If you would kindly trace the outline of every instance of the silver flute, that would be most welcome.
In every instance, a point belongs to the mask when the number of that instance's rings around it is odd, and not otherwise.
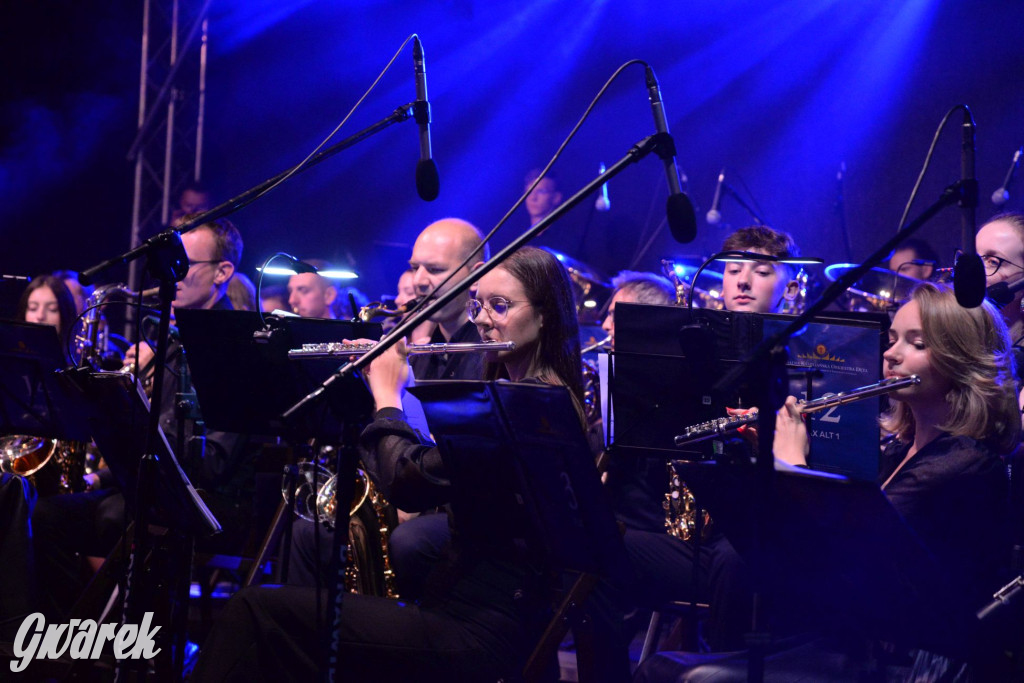
[[[288,359],[327,359],[363,355],[375,347],[377,343],[353,342],[330,342],[324,343],[303,344],[301,348],[288,350]],[[515,342],[509,341],[505,342],[486,342],[411,344],[407,346],[408,355],[442,354],[447,353],[484,353],[492,351],[510,351],[516,348]]]
[[[907,386],[920,384],[920,379],[916,374],[906,377],[885,379],[873,384],[842,392],[824,395],[810,401],[800,401],[797,406],[800,413],[812,413],[862,399],[887,393]],[[691,426],[685,429],[684,433],[675,437],[674,442],[676,446],[683,446],[718,437],[738,429],[743,426],[755,423],[758,418],[758,412],[756,408],[743,415],[723,417]]]

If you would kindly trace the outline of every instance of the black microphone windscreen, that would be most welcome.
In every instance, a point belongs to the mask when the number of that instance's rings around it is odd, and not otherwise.
[[[434,159],[421,159],[417,164],[415,174],[416,186],[419,197],[425,201],[432,201],[439,196],[439,186],[440,186],[438,169]]]
[[[986,295],[986,279],[984,265],[979,255],[975,253],[965,253],[960,256],[954,267],[953,281],[956,300],[963,308],[974,308],[981,305]]]
[[[694,206],[686,193],[669,194],[667,202],[667,219],[672,236],[677,242],[684,243],[692,242],[696,238],[697,230],[697,221]]]

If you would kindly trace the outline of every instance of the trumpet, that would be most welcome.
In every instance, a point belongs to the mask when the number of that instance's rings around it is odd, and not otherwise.
[[[330,342],[324,343],[303,344],[301,348],[288,350],[288,359],[327,359],[362,355],[368,352],[376,346],[376,342]],[[406,347],[409,355],[441,354],[448,353],[462,353],[500,351],[512,351],[517,347],[513,341],[501,342],[411,344]]]
[[[843,392],[828,394],[813,400],[800,402],[797,407],[800,413],[812,413],[870,397],[888,393],[907,386],[920,384],[920,379],[916,374],[907,377],[885,379],[876,383]],[[677,447],[694,443],[721,436],[757,421],[758,413],[756,408],[744,415],[724,417],[687,427],[684,433],[675,437],[674,442]]]

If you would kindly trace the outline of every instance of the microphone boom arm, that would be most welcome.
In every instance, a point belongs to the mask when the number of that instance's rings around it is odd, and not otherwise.
[[[369,364],[411,331],[444,307],[504,261],[507,257],[541,233],[568,211],[598,190],[600,186],[616,176],[631,164],[636,163],[653,152],[662,154],[667,149],[674,149],[674,144],[669,133],[655,133],[635,143],[625,156],[610,166],[605,172],[598,175],[544,218],[514,240],[510,244],[425,307],[404,320],[366,354],[340,368],[317,388],[301,399],[282,414],[283,421],[288,423],[308,405],[314,402],[336,382]]]

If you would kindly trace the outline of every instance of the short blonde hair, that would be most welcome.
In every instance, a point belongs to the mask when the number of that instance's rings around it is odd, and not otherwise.
[[[977,308],[964,308],[959,305],[951,288],[926,282],[915,289],[911,298],[919,304],[923,332],[931,353],[931,365],[953,385],[945,397],[950,409],[949,420],[938,428],[955,436],[965,436],[985,442],[1002,453],[1016,446],[1021,427],[1011,343],[1006,325],[998,311],[987,301]],[[894,407],[881,418],[882,427],[905,442],[913,439],[915,426],[911,412],[904,402],[894,402]]]

